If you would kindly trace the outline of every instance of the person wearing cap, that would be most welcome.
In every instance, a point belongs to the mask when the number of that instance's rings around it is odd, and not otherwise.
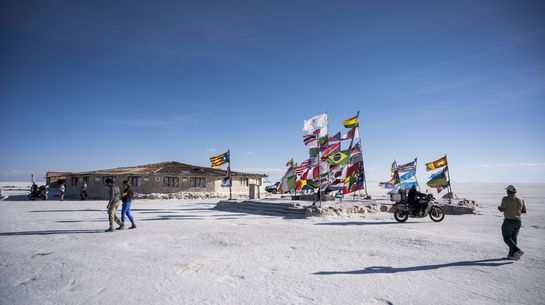
[[[526,208],[524,200],[516,196],[517,190],[515,186],[510,185],[506,188],[507,196],[503,197],[501,204],[498,208],[500,211],[504,213],[504,221],[502,225],[502,233],[503,239],[509,248],[508,259],[519,260],[524,253],[517,245],[517,239],[519,231],[521,227],[521,214],[526,212]]]

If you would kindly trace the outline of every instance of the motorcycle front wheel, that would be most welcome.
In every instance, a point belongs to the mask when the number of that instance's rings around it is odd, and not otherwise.
[[[34,194],[28,194],[27,197],[29,200],[34,201],[35,199],[36,198],[32,195]]]
[[[395,220],[401,223],[406,222],[409,217],[409,216],[408,212],[404,211],[397,210],[394,212],[394,216]]]
[[[429,214],[430,217],[432,221],[437,222],[439,222],[443,220],[445,216],[444,210],[440,207],[436,206],[433,206],[430,211]]]
[[[49,199],[48,198],[46,194],[42,194],[41,193],[40,198],[45,201],[45,200]]]

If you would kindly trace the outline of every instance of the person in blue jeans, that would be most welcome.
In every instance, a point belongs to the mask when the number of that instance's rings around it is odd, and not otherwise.
[[[118,230],[122,230],[124,229],[125,217],[128,217],[132,225],[128,228],[131,229],[135,229],[136,227],[134,219],[130,212],[131,206],[131,202],[133,197],[133,193],[132,188],[128,181],[124,179],[123,183],[124,187],[122,194],[122,207],[121,220],[122,224],[116,229]]]

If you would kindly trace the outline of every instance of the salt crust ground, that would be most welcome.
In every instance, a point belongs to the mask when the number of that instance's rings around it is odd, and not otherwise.
[[[108,234],[101,231],[106,228],[105,201],[34,201],[0,201],[0,304],[332,304],[543,304],[545,299],[545,198],[544,185],[524,185],[519,188],[528,205],[529,214],[525,217],[519,243],[526,253],[520,261],[514,263],[500,259],[507,254],[499,233],[502,218],[495,208],[503,193],[503,184],[457,185],[457,193],[480,202],[480,215],[447,216],[443,223],[433,223],[427,219],[397,224],[389,213],[380,213],[367,218],[327,218],[293,219],[216,211],[211,209],[216,201],[142,200],[133,203],[139,229]]]

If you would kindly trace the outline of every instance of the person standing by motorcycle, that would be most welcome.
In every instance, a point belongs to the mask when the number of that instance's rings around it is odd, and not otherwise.
[[[508,259],[519,260],[524,253],[517,245],[517,239],[519,231],[521,227],[521,214],[526,212],[526,208],[524,200],[516,196],[517,190],[515,186],[511,185],[506,187],[507,196],[503,197],[500,205],[498,208],[500,212],[503,212],[504,216],[504,221],[502,225],[502,238],[509,248]]]
[[[421,211],[425,208],[425,204],[421,204],[419,201],[420,198],[424,198],[427,195],[422,193],[417,190],[415,185],[413,185],[410,190],[408,194],[408,199],[409,205],[413,207],[414,213],[416,215],[418,215],[424,211]]]

